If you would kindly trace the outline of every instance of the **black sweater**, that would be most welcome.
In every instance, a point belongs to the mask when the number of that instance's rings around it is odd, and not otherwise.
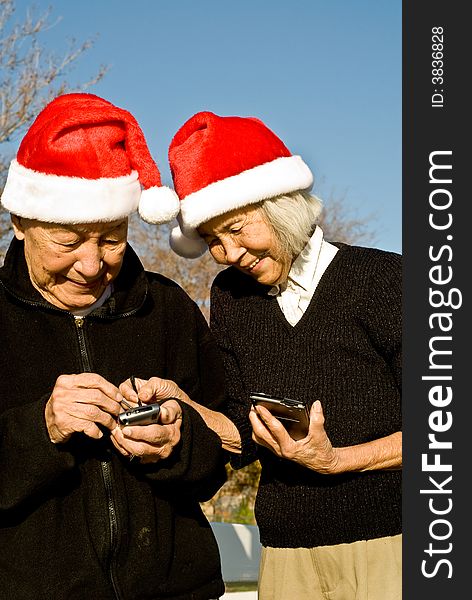
[[[79,328],[72,314],[49,305],[30,283],[21,242],[13,241],[0,274],[0,596],[2,600],[106,600],[209,599],[224,593],[217,544],[198,502],[210,498],[225,480],[224,458],[218,436],[208,429],[197,412],[183,403],[182,441],[169,458],[149,466],[126,460],[115,450],[107,436],[98,442],[78,433],[66,444],[54,445],[49,441],[44,416],[45,404],[59,375],[91,370],[117,385],[133,374],[145,378],[155,375],[174,380],[195,400],[216,408],[223,397],[223,376],[218,363],[217,350],[199,309],[177,285],[162,276],[145,272],[133,251],[128,246],[121,271],[114,283],[114,292],[104,305],[83,319]]]
[[[401,530],[401,471],[376,471],[335,475],[322,475],[282,459],[253,443],[248,418],[250,392],[255,391],[302,400],[309,406],[317,399],[321,401],[325,417],[325,426],[333,446],[347,446],[369,441],[401,430],[401,300],[400,255],[377,250],[340,245],[340,249],[323,276],[307,310],[299,322],[293,328],[286,320],[275,297],[267,295],[268,288],[231,267],[218,275],[212,287],[211,308],[211,326],[223,355],[229,389],[228,415],[236,424],[242,436],[243,454],[232,461],[236,469],[260,457],[262,469],[255,509],[262,545],[276,547],[312,547],[337,544],[398,534]]]

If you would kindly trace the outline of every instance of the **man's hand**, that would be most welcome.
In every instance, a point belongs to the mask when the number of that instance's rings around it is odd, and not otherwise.
[[[169,457],[180,440],[180,431],[182,419],[182,409],[176,400],[167,400],[161,404],[161,409],[159,417],[159,424],[138,425],[121,427],[117,425],[112,431],[111,440],[120,453],[131,458],[139,458],[143,464],[156,462]]]
[[[98,425],[100,425],[112,431],[116,426],[116,417],[122,410],[120,404],[123,398],[118,388],[96,373],[80,373],[82,374],[63,375],[59,376],[45,408],[45,416],[46,424],[51,441],[56,444],[67,442],[74,432],[81,432],[90,437],[96,439],[102,438],[103,434]]]
[[[182,419],[182,410],[179,404],[173,398],[184,400],[189,398],[173,381],[155,377],[145,380],[136,378],[135,382],[138,393],[137,395],[129,379],[122,383],[119,388],[126,401],[133,406],[138,405],[138,400],[144,404],[149,404],[158,401],[162,401],[158,424],[127,426],[122,428],[117,425],[112,432],[112,442],[120,453],[131,458],[139,458],[142,464],[151,463],[169,457],[173,450],[180,440],[180,431]]]

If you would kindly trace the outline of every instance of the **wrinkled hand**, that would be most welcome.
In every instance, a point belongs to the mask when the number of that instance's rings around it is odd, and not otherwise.
[[[305,438],[298,440],[293,440],[281,422],[265,408],[261,406],[251,409],[249,417],[253,430],[253,439],[259,444],[267,448],[278,456],[295,462],[312,470],[325,474],[337,473],[338,458],[337,449],[332,446],[324,427],[324,417],[320,401],[316,401],[313,405],[310,412],[310,422],[308,434]]]
[[[180,398],[177,391],[184,393],[174,382],[154,377],[147,381],[140,379],[135,380],[139,395],[139,400],[144,404],[149,404],[160,400],[164,400],[161,405],[161,410],[158,424],[127,426],[122,428],[118,425],[113,429],[111,438],[114,445],[120,453],[131,458],[137,457],[143,464],[156,462],[169,457],[175,447],[179,442],[181,437],[182,409],[176,400],[166,398]],[[120,391],[128,402],[133,405],[137,405],[138,397],[129,380],[120,384]]]
[[[120,404],[122,397],[117,387],[112,384],[96,373],[82,373],[80,374],[62,375],[58,377],[51,395],[45,407],[45,417],[47,429],[52,442],[56,444],[67,442],[74,432],[81,432],[90,437],[96,439],[102,438],[103,434],[98,425],[100,425],[112,431],[116,426],[116,417],[122,410]]]
[[[161,400],[171,398],[176,398],[185,401],[189,400],[188,396],[174,381],[157,377],[152,377],[148,380],[140,379],[135,379],[136,386],[139,394],[139,398],[143,404],[148,404]],[[129,378],[119,386],[120,391],[128,402],[137,404],[138,400],[138,396],[133,389]]]

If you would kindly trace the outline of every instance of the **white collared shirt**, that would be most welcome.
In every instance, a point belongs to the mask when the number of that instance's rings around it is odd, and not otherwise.
[[[322,276],[337,252],[338,248],[324,240],[321,228],[317,226],[312,236],[302,251],[291,266],[286,283],[274,286],[269,290],[268,295],[277,296],[277,300],[285,317],[292,326],[298,322],[308,307],[318,284]]]

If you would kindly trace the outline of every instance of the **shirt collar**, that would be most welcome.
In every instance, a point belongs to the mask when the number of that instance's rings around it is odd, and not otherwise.
[[[316,226],[315,230],[308,242],[301,252],[294,261],[291,266],[288,276],[287,281],[273,286],[269,289],[268,294],[272,296],[277,295],[293,283],[295,286],[299,286],[306,291],[310,288],[316,269],[323,241],[323,233],[320,227]]]

